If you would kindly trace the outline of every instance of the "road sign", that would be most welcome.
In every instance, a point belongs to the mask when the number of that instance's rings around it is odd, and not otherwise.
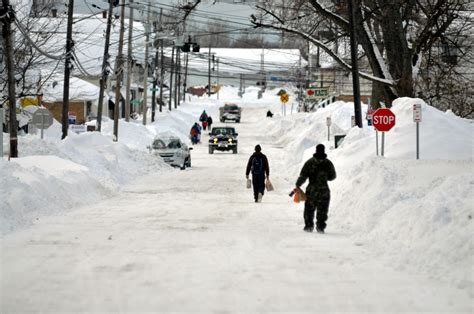
[[[413,107],[413,121],[416,122],[421,122],[422,119],[421,104],[414,104]]]
[[[311,89],[307,89],[306,94],[307,97],[310,98],[323,98],[327,97],[329,93],[327,88],[309,88]]]
[[[86,132],[86,130],[87,130],[85,125],[70,125],[69,128],[72,132],[77,133],[77,134]]]
[[[280,97],[281,102],[286,103],[289,101],[289,95],[287,94],[282,94]]]
[[[332,126],[330,125],[332,124],[331,117],[327,117],[326,121],[326,125],[328,126]]]
[[[71,124],[76,124],[76,119],[77,117],[75,112],[68,112],[68,123]]]
[[[53,123],[53,117],[49,110],[45,108],[38,108],[34,113],[32,117],[32,124],[36,126],[37,128],[41,130],[41,139],[43,139],[43,130],[49,128]]]
[[[131,104],[136,106],[140,105],[141,101],[139,99],[135,99],[131,101]]]
[[[375,129],[381,132],[386,132],[388,131],[395,126],[396,120],[395,115],[390,109],[386,108],[381,108],[377,110],[376,110],[372,117],[373,119],[373,125]]]
[[[34,113],[32,117],[32,121],[31,121],[34,126],[39,129],[46,129],[50,127],[53,123],[53,117],[49,110],[45,108],[38,108]]]

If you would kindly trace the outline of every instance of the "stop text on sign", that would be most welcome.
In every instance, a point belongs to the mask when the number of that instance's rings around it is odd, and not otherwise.
[[[395,114],[389,109],[387,108],[381,108],[377,110],[376,110],[372,116],[373,124],[376,130],[383,132],[387,132],[388,131],[395,126],[396,120]]]
[[[374,123],[379,124],[394,124],[395,122],[395,117],[393,116],[375,116],[374,118],[373,116]]]

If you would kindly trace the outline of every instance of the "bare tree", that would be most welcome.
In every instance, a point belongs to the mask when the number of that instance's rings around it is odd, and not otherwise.
[[[15,21],[16,29],[14,33],[14,57],[16,88],[16,97],[35,96],[41,92],[41,87],[45,82],[56,70],[58,65],[62,62],[64,50],[62,45],[57,44],[58,29],[61,27],[62,19],[53,19],[45,17],[52,7],[44,4],[40,7],[36,7],[36,11],[33,13]],[[6,91],[8,83],[3,72],[5,70],[0,67],[0,103],[4,104],[7,100],[7,95],[2,91]],[[45,73],[44,69],[49,69],[49,73]]]
[[[404,96],[415,97],[415,81],[424,55],[444,34],[468,4],[468,0],[352,0],[355,10],[354,26],[359,44],[363,52],[363,56],[368,62],[372,73],[358,72],[360,76],[373,81],[373,90],[372,97],[375,103],[383,100],[390,104],[394,98]],[[259,16],[251,16],[255,27],[273,28],[298,35],[320,47],[344,68],[351,69],[346,57],[337,50],[333,49],[335,40],[347,38],[350,25],[347,18],[347,1],[339,0],[328,1],[308,0],[277,1],[263,0],[257,5]]]

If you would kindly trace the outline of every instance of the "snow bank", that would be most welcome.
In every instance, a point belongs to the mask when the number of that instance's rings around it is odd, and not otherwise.
[[[414,272],[419,271],[443,281],[452,281],[462,288],[472,289],[472,221],[474,198],[472,191],[474,187],[473,137],[474,125],[471,121],[435,109],[419,99],[401,98],[394,101],[392,110],[396,116],[396,126],[386,134],[385,157],[375,156],[375,132],[371,127],[351,128],[352,103],[337,102],[314,113],[298,114],[266,122],[271,134],[278,139],[278,144],[286,148],[287,156],[288,180],[293,184],[304,162],[313,155],[316,144],[326,144],[328,156],[334,163],[339,177],[330,184],[332,191],[332,202],[330,207],[329,230],[340,229],[354,234],[354,244],[367,246],[373,250],[389,264]],[[420,125],[420,160],[416,160],[415,124],[412,117],[412,107],[414,103],[422,103],[423,120]],[[334,149],[334,134],[346,134],[343,144],[338,149]],[[327,116],[332,116],[331,137],[329,142],[326,121]],[[364,118],[367,107],[363,106]]]
[[[60,130],[54,128],[46,132],[44,141],[40,140],[38,135],[28,135],[19,138],[20,158],[9,161],[0,160],[0,171],[2,175],[0,216],[1,218],[0,230],[3,235],[32,223],[47,215],[58,214],[81,205],[86,205],[111,196],[117,193],[123,185],[150,172],[167,171],[171,168],[160,159],[148,153],[146,146],[151,144],[152,139],[157,132],[155,128],[121,121],[120,125],[119,142],[112,142],[112,121],[104,119],[104,133],[90,132],[78,135],[71,133],[66,140],[60,141]]]

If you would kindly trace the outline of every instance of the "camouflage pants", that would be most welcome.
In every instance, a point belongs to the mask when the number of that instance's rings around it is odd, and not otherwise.
[[[328,211],[330,200],[328,197],[323,199],[316,200],[309,200],[309,199],[305,202],[304,213],[305,227],[314,228],[314,215],[316,210],[316,228],[323,230],[326,228],[326,222],[328,218]]]

